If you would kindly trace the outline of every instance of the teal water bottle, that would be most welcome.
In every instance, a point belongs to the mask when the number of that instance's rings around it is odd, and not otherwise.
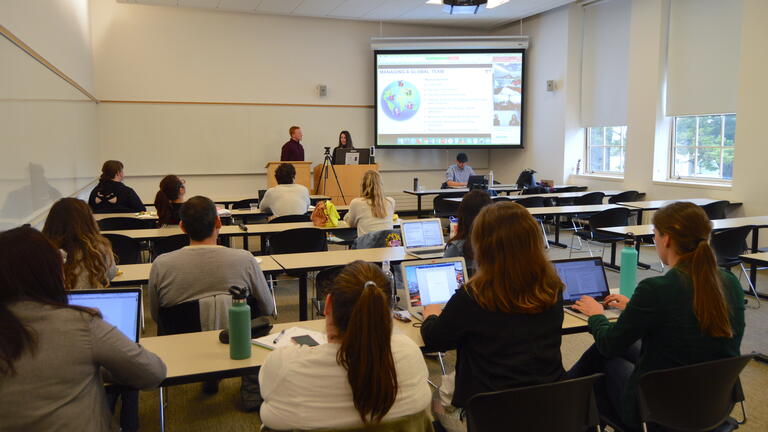
[[[246,289],[233,286],[229,291],[232,296],[233,303],[228,312],[229,326],[229,336],[230,358],[237,360],[246,359],[251,357],[251,317],[250,308],[246,302]]]
[[[620,293],[626,297],[631,298],[634,292],[637,282],[637,271],[638,253],[636,249],[632,233],[628,233],[629,235],[628,239],[624,241],[624,247],[621,252],[620,266]]]

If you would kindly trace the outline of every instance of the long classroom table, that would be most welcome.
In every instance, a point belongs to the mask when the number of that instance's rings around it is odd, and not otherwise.
[[[407,194],[417,196],[417,218],[421,218],[422,208],[422,197],[429,195],[437,195],[449,193],[465,193],[469,192],[469,188],[466,187],[462,188],[432,189],[412,190],[406,189],[402,191]],[[505,184],[498,184],[488,188],[498,192],[504,192],[508,193],[519,191],[520,189],[517,185]]]
[[[626,202],[622,202],[617,204],[636,209],[638,216],[637,220],[639,225],[643,223],[643,212],[646,211],[658,210],[667,205],[676,202],[687,202],[695,204],[699,206],[703,206],[722,200],[718,200],[706,198],[681,198],[683,199],[661,200],[640,201]],[[729,205],[741,206],[741,203],[733,202],[729,202]]]
[[[119,286],[130,286],[147,284],[149,280],[149,276],[152,264],[150,263],[144,263],[140,264],[118,265],[118,273],[110,282],[110,286],[118,287]],[[284,270],[271,256],[265,255],[256,257],[259,261],[259,265],[262,271],[267,273],[272,272],[280,272]]]

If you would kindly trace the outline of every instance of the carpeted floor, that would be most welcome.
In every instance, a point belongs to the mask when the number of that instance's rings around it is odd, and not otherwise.
[[[173,387],[169,389],[169,401],[166,413],[167,431],[198,431],[213,432],[258,430],[260,423],[258,414],[241,412],[239,402],[240,378],[222,380],[219,392],[214,395],[202,394],[200,383]],[[768,430],[768,376],[768,363],[751,362],[741,376],[746,396],[749,421],[739,429],[748,432],[760,432]],[[748,353],[755,351],[768,353],[768,303],[759,309],[747,308],[747,326],[741,352]],[[279,322],[290,322],[298,320],[298,285],[295,280],[283,279],[278,284],[278,298]],[[158,391],[141,392],[140,417],[143,431],[159,431]],[[564,336],[562,346],[564,366],[568,369],[593,341],[589,333]],[[641,250],[641,261],[652,263],[655,270],[638,270],[638,279],[659,275],[659,263],[653,248],[649,247]],[[427,359],[432,382],[439,382],[441,369],[435,359]],[[768,272],[760,272],[757,287],[768,294]],[[551,248],[549,254],[552,259],[568,258],[568,249]],[[608,270],[609,286],[617,287],[619,283],[619,273]],[[455,360],[455,353],[447,353],[445,362],[448,370],[452,370]],[[150,319],[145,330],[145,336],[155,336],[155,325]],[[566,234],[563,242],[569,244],[571,236]],[[750,297],[749,306],[754,306],[756,302]],[[746,280],[742,277],[742,281],[746,287]],[[741,411],[736,411],[738,419]],[[611,252],[607,249],[606,256]]]

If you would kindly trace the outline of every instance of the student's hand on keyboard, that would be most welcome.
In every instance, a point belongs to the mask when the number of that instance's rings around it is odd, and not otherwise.
[[[604,309],[602,305],[593,298],[588,296],[583,296],[578,300],[577,300],[572,308],[588,316],[599,315],[604,313]]]
[[[615,308],[624,311],[629,300],[629,298],[623,295],[619,294],[611,294],[606,296],[603,302],[603,306]]]

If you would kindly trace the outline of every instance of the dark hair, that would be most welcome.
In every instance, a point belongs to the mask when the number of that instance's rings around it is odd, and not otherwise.
[[[289,134],[292,138],[292,136],[295,131],[295,130],[300,129],[300,126],[294,126],[296,125],[289,127]]]
[[[25,226],[0,233],[0,375],[15,375],[14,363],[26,351],[34,351],[37,342],[35,333],[21,322],[10,310],[10,304],[21,301],[32,301],[59,307],[67,307],[68,301],[64,288],[61,254],[47,238],[37,230]],[[95,310],[72,306],[71,308],[97,315]]]
[[[456,160],[461,163],[465,163],[468,161],[468,157],[465,152],[461,152],[457,154],[456,159]]]
[[[203,241],[213,234],[216,223],[217,217],[217,210],[214,204],[209,198],[202,196],[194,196],[186,201],[182,206],[180,212],[181,222],[183,222],[184,229],[191,239],[195,241]]]
[[[276,169],[274,174],[278,184],[289,184],[293,183],[296,175],[295,167],[291,164],[285,163],[281,163]]]
[[[155,195],[154,205],[157,211],[159,222],[161,224],[175,223],[176,217],[173,213],[172,203],[181,196],[181,188],[185,187],[183,182],[177,175],[167,175],[160,181],[159,190]]]
[[[451,238],[450,241],[461,240],[465,241],[463,249],[465,259],[472,259],[474,254],[472,253],[471,240],[471,229],[473,222],[483,207],[487,206],[493,202],[488,193],[482,190],[476,189],[464,195],[458,209],[458,229],[454,237]]]
[[[394,404],[398,391],[398,384],[394,360],[391,348],[392,326],[392,317],[389,307],[390,281],[377,265],[359,260],[346,266],[337,276],[329,293],[332,307],[332,319],[342,341],[337,356],[337,362],[347,370],[348,381],[352,389],[354,405],[364,423],[379,423]]]
[[[76,198],[62,198],[53,205],[49,212],[42,232],[52,242],[54,246],[63,250],[67,253],[67,259],[64,265],[64,274],[65,288],[69,290],[74,289],[80,275],[83,271],[87,276],[87,280],[91,288],[105,287],[110,285],[107,277],[108,267],[105,254],[112,254],[111,243],[101,235],[90,208],[84,201]]]
[[[99,180],[101,182],[112,180],[119,172],[123,170],[124,166],[121,161],[113,160],[106,160],[103,164],[101,169],[102,173]]]
[[[353,144],[351,136],[349,132],[345,130],[344,130],[340,132],[339,137],[339,141],[338,146],[344,148],[353,148]],[[341,137],[343,134],[346,138],[346,145],[342,145],[341,141]]]
[[[676,251],[680,256],[676,268],[688,274],[692,278],[693,301],[692,309],[699,323],[699,327],[703,333],[712,337],[733,337],[733,332],[729,316],[728,306],[723,291],[723,286],[714,253],[708,242],[711,232],[712,224],[704,211],[697,205],[686,202],[674,202],[657,211],[653,217],[652,222],[657,232],[670,236]]]

